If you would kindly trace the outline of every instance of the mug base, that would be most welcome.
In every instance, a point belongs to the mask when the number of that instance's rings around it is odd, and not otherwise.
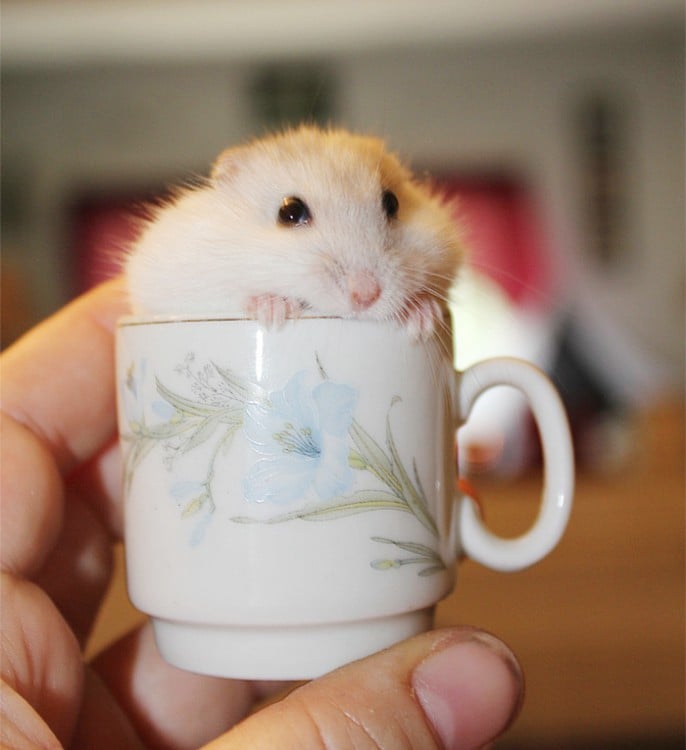
[[[432,627],[433,607],[418,611],[359,621],[298,626],[238,626],[208,625],[159,619],[152,619],[157,645],[164,659],[172,665],[189,671],[225,678],[260,680],[299,680],[312,679],[354,660],[367,656]]]

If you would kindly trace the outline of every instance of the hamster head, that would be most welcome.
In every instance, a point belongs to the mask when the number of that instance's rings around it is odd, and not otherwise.
[[[130,259],[132,297],[136,303],[136,278],[146,274],[169,293],[168,305],[177,305],[177,312],[227,312],[260,309],[260,300],[288,300],[287,314],[308,308],[319,314],[361,318],[405,320],[435,314],[455,276],[462,254],[453,212],[412,177],[396,156],[387,152],[381,140],[344,131],[303,127],[224,151],[215,162],[207,185],[187,192],[159,213]],[[147,305],[138,283],[138,297],[142,307],[161,307],[162,302]],[[161,240],[167,251],[157,247]]]

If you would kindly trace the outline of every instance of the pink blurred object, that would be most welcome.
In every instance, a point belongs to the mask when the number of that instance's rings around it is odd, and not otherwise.
[[[138,225],[144,213],[143,205],[149,201],[150,196],[132,193],[112,196],[88,195],[74,203],[71,212],[71,227],[70,246],[73,250],[74,285],[75,293],[80,293],[115,275],[119,272],[126,249],[135,239],[138,233]]]
[[[530,192],[523,182],[514,178],[462,178],[458,176],[439,179],[438,184],[448,197],[457,199],[457,215],[465,230],[465,240],[469,250],[470,264],[475,270],[487,276],[499,285],[516,306],[548,307],[555,280],[554,268],[546,244],[540,213]]]

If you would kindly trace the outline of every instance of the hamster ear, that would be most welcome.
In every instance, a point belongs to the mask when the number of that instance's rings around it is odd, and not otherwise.
[[[242,155],[243,149],[240,147],[233,147],[227,149],[221,153],[213,163],[210,174],[210,179],[215,183],[231,181],[238,172],[243,161]]]

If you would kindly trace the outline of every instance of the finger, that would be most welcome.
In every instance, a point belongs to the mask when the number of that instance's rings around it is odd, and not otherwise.
[[[34,580],[49,595],[76,636],[82,648],[84,647],[111,576],[113,561],[112,545],[110,536],[87,502],[79,496],[68,493],[61,533],[54,548]]]
[[[2,721],[0,721],[0,748],[55,748],[60,747],[59,740],[35,709],[25,698],[3,680],[0,684],[0,705],[2,709]]]
[[[75,729],[70,747],[74,750],[111,750],[144,750],[144,746],[136,734],[134,729],[125,713],[95,673],[86,668],[83,700],[79,720]]]
[[[3,421],[3,449],[0,453],[2,468],[0,472],[2,523],[0,527],[2,565],[4,570],[27,576],[38,582],[56,604],[83,644],[107,585],[111,571],[111,533],[105,525],[111,523],[115,536],[120,533],[120,504],[116,502],[118,479],[109,476],[119,469],[118,451],[110,450],[80,474],[78,480],[69,483],[64,502],[64,488],[50,451],[25,427],[6,417]],[[91,506],[102,509],[99,516]]]
[[[66,497],[60,533],[47,559],[34,579],[51,597],[84,648],[111,577],[113,562],[112,541],[121,537],[122,517],[120,498],[120,454],[117,442],[113,441],[102,453],[72,476],[66,487]]]
[[[49,450],[28,428],[1,413],[2,449],[0,453],[0,513],[2,520],[0,527],[0,558],[2,569],[16,574],[33,575],[43,564],[59,535],[61,528],[63,511],[63,489],[62,480]]]
[[[80,650],[75,638],[50,599],[37,585],[2,571],[2,640],[3,656],[0,662],[3,680],[11,690],[6,693],[14,698],[9,705],[2,705],[3,719],[9,717],[15,727],[21,726],[26,734],[40,736],[49,728],[64,745],[68,746],[75,724],[82,687],[83,674]],[[46,747],[55,746],[47,742]]]
[[[204,676],[178,669],[166,663],[160,655],[155,644],[151,625],[147,624],[124,638],[95,659],[93,666],[128,715],[146,746],[178,750],[197,747],[226,731],[247,715],[256,702],[282,688],[281,683],[255,683]]]
[[[115,320],[124,309],[122,292],[119,283],[108,283],[69,306],[19,341],[2,356],[3,387],[2,418],[3,435],[1,512],[3,517],[0,557],[4,569],[31,576],[42,564],[60,534],[63,504],[61,478],[75,470],[78,465],[96,456],[114,435],[115,425],[112,327]]]
[[[114,540],[121,540],[123,532],[122,478],[121,452],[117,437],[113,436],[111,442],[91,461],[87,463],[69,478],[69,496],[78,496],[90,505]]]
[[[293,692],[282,701],[254,714],[227,734],[207,746],[205,750],[245,750],[252,748],[287,750],[306,747],[310,750],[368,748],[378,750],[469,750],[483,747],[504,731],[517,713],[522,693],[522,677],[514,656],[496,639],[481,632],[465,629],[452,629],[423,634],[381,653],[342,668]]]
[[[30,332],[3,354],[3,411],[27,427],[49,447],[63,476],[68,474],[79,464],[99,452],[115,431],[114,357],[113,332],[116,321],[127,309],[121,281],[117,280],[102,285],[91,292],[79,298]]]

